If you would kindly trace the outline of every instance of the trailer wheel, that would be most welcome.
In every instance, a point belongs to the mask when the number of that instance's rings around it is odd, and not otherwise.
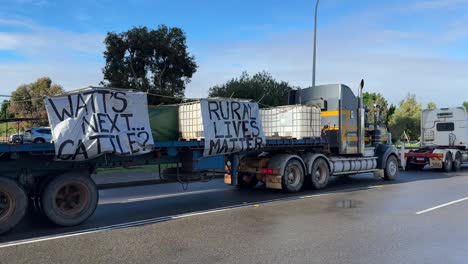
[[[282,179],[282,186],[283,191],[291,193],[300,191],[303,185],[304,181],[304,169],[301,163],[301,162],[296,159],[292,159],[290,160],[289,160],[285,167],[284,173]]]
[[[443,165],[443,171],[448,172],[452,171],[453,165],[452,156],[450,152],[447,152]]]
[[[453,171],[457,171],[461,170],[462,161],[462,157],[460,153],[461,152],[457,152],[455,156],[455,159],[453,163]]]
[[[398,162],[397,158],[393,155],[392,155],[388,157],[386,162],[386,166],[384,170],[384,180],[389,181],[397,180],[395,179],[397,178],[399,173],[398,166]]]
[[[45,216],[52,222],[61,226],[72,226],[77,225],[87,220],[94,212],[98,203],[98,191],[95,184],[88,175],[81,175],[77,173],[70,173],[61,175],[49,181],[42,192],[41,199],[42,210]]]
[[[312,168],[311,174],[311,178],[312,186],[316,189],[320,189],[325,188],[328,184],[330,176],[330,171],[327,163],[324,159],[320,158],[319,158],[314,161]]]
[[[23,218],[26,212],[28,205],[28,199],[26,194],[23,188],[15,181],[11,179],[3,177],[0,177],[0,234],[5,233],[15,227]]]

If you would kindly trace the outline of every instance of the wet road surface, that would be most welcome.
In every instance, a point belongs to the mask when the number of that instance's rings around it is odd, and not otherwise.
[[[54,226],[37,216],[31,215],[13,231],[0,237],[0,263],[233,263],[443,263],[468,263],[468,228],[466,224],[468,215],[468,188],[468,167],[460,172],[452,173],[430,172],[402,172],[396,182],[384,182],[369,175],[333,179],[327,189],[322,191],[306,190],[296,194],[288,194],[259,188],[254,190],[241,190],[223,184],[222,180],[214,180],[208,183],[191,184],[185,192],[180,184],[167,184],[104,190],[100,191],[100,204],[94,215],[86,222],[78,227],[66,228]]]

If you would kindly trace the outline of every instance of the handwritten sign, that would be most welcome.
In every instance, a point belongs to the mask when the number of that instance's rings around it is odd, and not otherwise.
[[[261,147],[265,144],[265,138],[259,115],[259,108],[257,103],[244,101],[221,99],[203,99],[200,101],[201,107],[205,141],[204,156],[218,155],[257,149]]]
[[[154,143],[149,123],[146,94],[142,92],[135,92],[112,89],[91,88],[76,93],[55,97],[47,97],[45,101],[49,122],[52,128],[53,141],[55,145],[56,158],[63,160],[85,160],[93,158],[105,153],[111,153],[119,155],[135,155],[148,153]]]

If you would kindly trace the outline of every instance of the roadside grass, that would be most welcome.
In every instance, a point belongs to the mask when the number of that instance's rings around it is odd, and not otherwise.
[[[157,172],[158,170],[158,165],[143,165],[139,166],[133,166],[123,167],[105,168],[101,168],[97,169],[97,173],[102,174],[113,173],[117,173],[138,172]],[[167,168],[171,168],[176,166],[176,164],[161,164],[161,171]]]

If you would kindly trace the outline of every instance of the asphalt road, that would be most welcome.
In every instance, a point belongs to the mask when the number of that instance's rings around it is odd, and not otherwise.
[[[71,228],[59,228],[32,216],[12,232],[0,238],[0,263],[219,263],[468,263],[468,197],[468,172],[468,168],[456,173],[424,172],[403,172],[397,182],[387,183],[368,175],[334,179],[325,191],[306,190],[293,195],[262,189],[249,191],[236,189],[223,184],[221,180],[191,185],[185,193],[179,184],[169,184],[105,190],[100,191],[101,201],[95,214],[82,226]]]

